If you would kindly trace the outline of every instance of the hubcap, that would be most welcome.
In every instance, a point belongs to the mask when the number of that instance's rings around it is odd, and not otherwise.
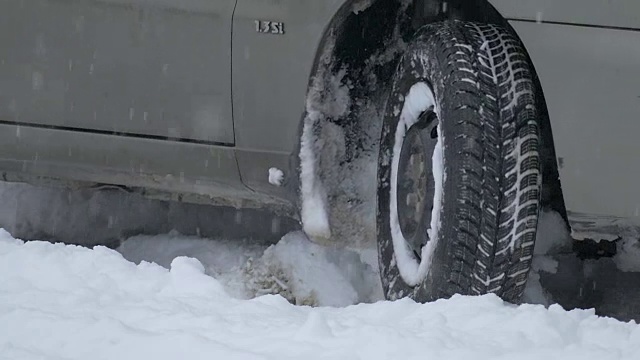
[[[426,111],[412,127],[407,131],[401,150],[398,170],[397,195],[398,220],[403,236],[419,260],[422,247],[430,240],[427,231],[430,226],[434,200],[435,188],[432,165],[432,159],[438,136],[437,131],[438,119],[433,111]]]

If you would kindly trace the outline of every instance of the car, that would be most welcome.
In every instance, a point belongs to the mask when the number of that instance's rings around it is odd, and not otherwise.
[[[451,296],[494,293],[509,302],[520,302],[531,265],[539,215],[544,208],[559,213],[576,239],[604,239],[640,223],[640,193],[636,174],[640,164],[640,121],[640,2],[633,0],[214,0],[68,0],[4,1],[0,6],[0,173],[4,181],[72,187],[119,187],[154,198],[247,208],[264,208],[299,219],[306,234],[315,242],[357,246],[373,241],[377,243],[383,289],[388,300],[409,297],[422,302]]]

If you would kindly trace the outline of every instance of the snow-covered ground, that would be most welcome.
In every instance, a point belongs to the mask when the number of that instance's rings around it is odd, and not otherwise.
[[[227,291],[229,274],[221,279],[204,274],[208,271],[215,276],[217,269],[208,269],[193,258],[179,257],[171,261],[170,269],[146,262],[137,265],[124,259],[120,253],[103,247],[87,248],[42,242],[23,243],[3,231],[0,238],[0,358],[9,359],[356,359],[622,359],[637,359],[640,352],[640,325],[595,316],[593,311],[576,310],[568,312],[557,306],[525,305],[517,307],[505,304],[494,296],[475,298],[458,297],[429,304],[417,304],[409,300],[342,307],[322,307],[294,306],[280,295],[264,295],[250,299],[234,296]],[[316,268],[323,260],[308,265],[308,275],[320,283],[341,278],[339,266],[332,268]],[[273,256],[290,256],[290,251],[305,250],[303,240],[291,235],[279,251],[277,245]],[[227,259],[216,259],[226,265],[239,265],[244,254],[233,254]],[[343,292],[350,293],[347,284],[336,284]],[[357,292],[343,299],[353,300]]]
[[[430,304],[417,304],[409,300],[382,302],[375,248],[368,247],[356,249],[320,246],[309,241],[302,233],[293,230],[278,241],[229,240],[225,237],[186,236],[170,230],[166,208],[155,203],[125,200],[114,194],[83,196],[21,187],[8,190],[0,186],[0,224],[15,233],[46,234],[49,241],[57,235],[89,238],[73,240],[90,247],[104,240],[116,250],[99,246],[91,248],[34,241],[25,243],[0,229],[0,359],[193,359],[414,359],[640,359],[640,325],[597,316],[595,310],[564,310],[553,302],[578,306],[596,299],[599,314],[615,314],[622,318],[639,318],[640,282],[636,282],[640,256],[638,241],[628,239],[621,243],[617,258],[583,263],[564,253],[572,243],[556,213],[542,213],[534,266],[525,296],[528,305],[512,306],[491,295],[478,298],[459,297]],[[192,211],[174,209],[172,213],[182,213],[182,231]],[[166,235],[125,235],[133,233],[150,233],[154,226]],[[36,232],[36,222],[44,222],[48,231]],[[268,232],[264,238],[273,238],[277,232]],[[25,227],[24,217],[34,223]]]

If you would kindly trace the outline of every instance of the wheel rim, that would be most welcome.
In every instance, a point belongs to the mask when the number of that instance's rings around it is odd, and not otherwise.
[[[408,286],[415,287],[422,283],[429,271],[437,242],[443,196],[444,170],[444,138],[441,132],[437,106],[433,92],[428,84],[422,82],[414,84],[404,99],[404,103],[396,129],[391,166],[390,199],[390,216],[389,221],[395,261],[401,277]]]
[[[433,154],[437,144],[437,131],[438,119],[433,111],[429,110],[421,115],[418,121],[406,133],[400,154],[397,179],[397,198],[398,220],[403,237],[418,260],[421,260],[422,247],[429,241],[429,235],[427,231],[431,223],[435,192],[435,181],[433,175]]]

